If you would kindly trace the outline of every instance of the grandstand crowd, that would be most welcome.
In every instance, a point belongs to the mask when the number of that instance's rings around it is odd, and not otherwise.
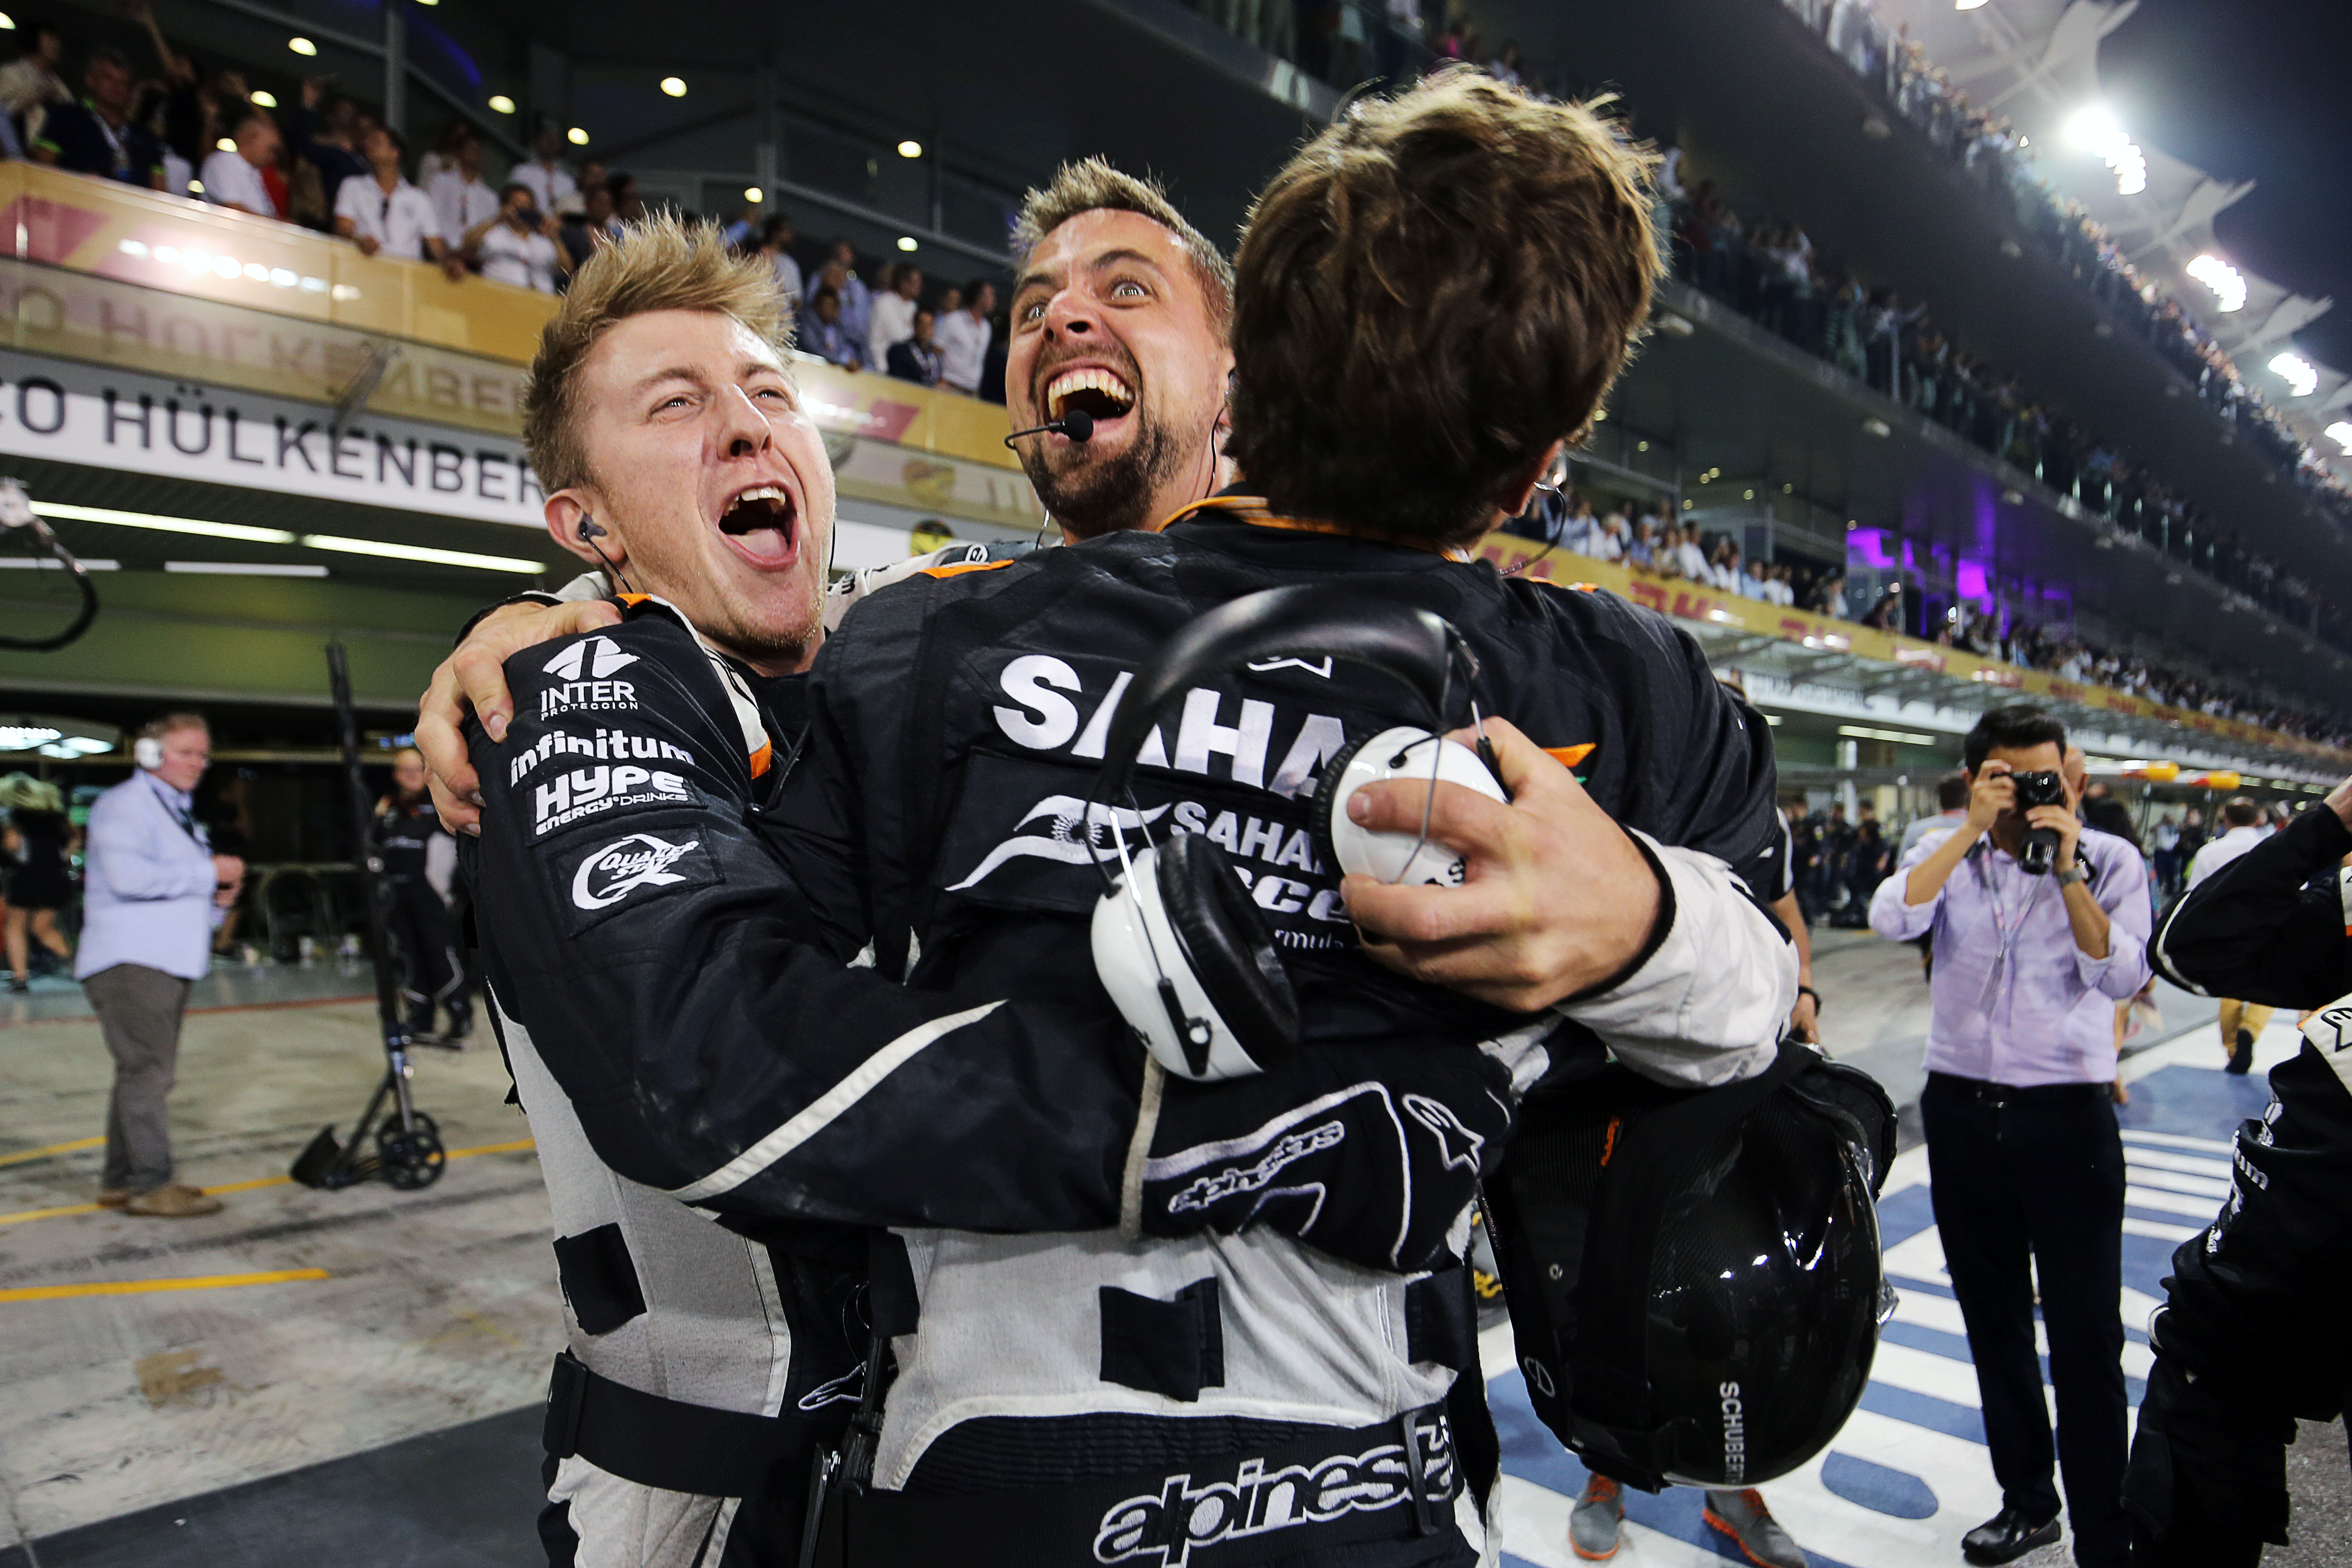
[[[494,177],[484,136],[457,117],[419,157],[372,105],[313,76],[289,104],[250,85],[232,63],[205,68],[165,37],[142,0],[125,9],[147,37],[147,59],[103,45],[80,50],[52,23],[19,24],[20,56],[0,68],[0,154],[221,205],[348,239],[359,249],[544,292],[560,292],[575,267],[647,210],[632,176],[593,158],[569,163],[558,127],[541,121],[525,157]],[[2352,647],[2352,621],[2291,570],[2246,547],[2170,486],[1947,339],[1923,304],[1863,282],[1821,256],[1795,223],[1744,224],[1706,180],[1685,184],[1679,153],[1668,149],[1660,183],[1677,275],[1879,391],[1954,430],[2105,521],[2340,647]],[[791,216],[746,205],[716,219],[737,247],[767,259],[795,311],[798,347],[830,363],[1002,402],[1006,326],[992,281],[934,279],[914,262],[862,259],[849,240],[803,241]],[[2041,226],[2065,257],[2086,246],[2094,292],[2134,316],[2238,426],[2294,446],[2284,427],[2183,310],[2138,278],[2104,233],[2036,179],[2007,121],[1970,105],[1906,37],[1889,37],[1848,0],[1790,0],[1931,140],[2051,220]],[[1903,631],[1902,595],[1885,593],[1856,617],[1837,567],[1744,557],[1739,541],[1675,520],[1670,501],[1596,510],[1574,492],[1546,497],[1511,529],[1553,548],[1733,595]],[[1457,8],[1429,17],[1419,0],[1389,0],[1383,14],[1355,5],[1197,3],[1211,18],[1333,79],[1368,66],[1402,80],[1445,61],[1468,60],[1537,94],[1546,87],[1510,41],[1491,51]],[[1937,639],[1986,657],[2334,744],[2352,743],[2343,724],[2264,702],[2016,619],[2001,624],[1961,606]],[[2335,484],[2299,451],[2278,448],[2307,487]]]
[[[557,293],[574,267],[646,210],[632,176],[590,158],[574,166],[562,156],[565,140],[551,121],[538,124],[526,156],[492,182],[484,137],[465,119],[453,117],[429,150],[412,159],[408,142],[371,106],[318,76],[303,79],[295,101],[284,104],[231,64],[205,68],[166,39],[143,0],[125,11],[145,34],[152,53],[142,60],[106,45],[76,52],[55,24],[30,21],[16,27],[23,52],[0,70],[0,154],[187,197],[345,238],[364,253],[438,265],[454,279],[476,274],[516,287]],[[788,215],[757,223],[749,205],[725,220],[730,243],[768,258],[794,307],[801,346],[834,363],[1002,401],[1003,328],[992,282],[927,287],[923,270],[910,263],[884,262],[860,274],[860,260],[846,239],[804,247]],[[78,55],[79,92],[68,86],[69,51]]]

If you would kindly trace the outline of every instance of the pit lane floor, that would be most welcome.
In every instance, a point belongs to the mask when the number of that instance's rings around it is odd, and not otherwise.
[[[327,966],[218,972],[200,991],[186,1030],[173,1116],[184,1179],[229,1191],[224,1215],[179,1223],[90,1211],[107,1079],[105,1052],[74,988],[51,981],[0,1015],[0,1568],[176,1564],[465,1565],[536,1562],[538,1408],[560,1321],[543,1194],[494,1047],[419,1055],[416,1092],[460,1157],[431,1191],[314,1193],[280,1180],[293,1154],[321,1123],[349,1125],[377,1070],[373,1013],[361,975]],[[1967,1355],[1929,1215],[1923,1150],[1897,1160],[1883,1210],[1890,1263],[1903,1294],[1862,1409],[1823,1458],[1765,1489],[1776,1512],[1825,1568],[1958,1563],[1958,1536],[1996,1509]],[[2145,1319],[2167,1257],[2221,1201],[2229,1130],[2264,1101],[2262,1081],[2222,1075],[2208,1004],[2169,993],[2166,1029],[2187,1031],[2127,1060],[2131,1230],[2125,1237],[2128,1374],[2146,1373]],[[1913,952],[1857,935],[1824,933],[1817,970],[1832,1051],[1882,1074],[1901,1100],[1916,1099],[1926,1001]],[[1483,1346],[1506,1447],[1505,1551],[1510,1562],[1566,1568],[1565,1518],[1585,1474],[1532,1418],[1505,1336],[1490,1331]],[[2271,1550],[2267,1563],[2352,1563],[2341,1428],[2309,1429],[2295,1451],[2298,1547]],[[1700,1523],[1697,1493],[1632,1494],[1622,1563],[1686,1567],[1739,1559]],[[2264,1036],[2261,1069],[2293,1050],[2291,1019]],[[140,1294],[57,1294],[57,1290],[163,1284]],[[2063,1546],[2025,1560],[2040,1567],[2066,1561]]]

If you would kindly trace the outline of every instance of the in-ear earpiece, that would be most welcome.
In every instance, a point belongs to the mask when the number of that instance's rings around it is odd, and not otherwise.
[[[583,514],[577,526],[577,535],[583,542],[606,535],[607,531],[594,521],[593,518]]]

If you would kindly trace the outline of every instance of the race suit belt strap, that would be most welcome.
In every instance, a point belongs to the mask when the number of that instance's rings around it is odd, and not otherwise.
[[[824,1430],[800,1415],[763,1416],[708,1407],[651,1394],[600,1375],[566,1351],[555,1358],[543,1434],[545,1450],[558,1459],[577,1455],[610,1474],[645,1486],[698,1495],[739,1498],[760,1495],[764,1489],[796,1488]]]
[[[1029,1568],[1062,1564],[1134,1564],[1138,1568],[1231,1568],[1368,1542],[1432,1536],[1454,1530],[1452,1503],[1464,1483],[1443,1405],[1432,1405],[1379,1424],[1351,1430],[1334,1428],[1283,1447],[1188,1464],[1184,1468],[1029,1492],[967,1496],[877,1491],[831,1496],[814,1560],[826,1568],[936,1568],[946,1542],[965,1568]]]

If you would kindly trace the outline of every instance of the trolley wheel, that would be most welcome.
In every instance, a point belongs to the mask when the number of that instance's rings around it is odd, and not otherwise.
[[[441,1176],[447,1157],[433,1118],[424,1112],[415,1112],[414,1130],[403,1131],[395,1117],[387,1120],[378,1131],[378,1166],[384,1180],[397,1190],[415,1191],[430,1186]]]

